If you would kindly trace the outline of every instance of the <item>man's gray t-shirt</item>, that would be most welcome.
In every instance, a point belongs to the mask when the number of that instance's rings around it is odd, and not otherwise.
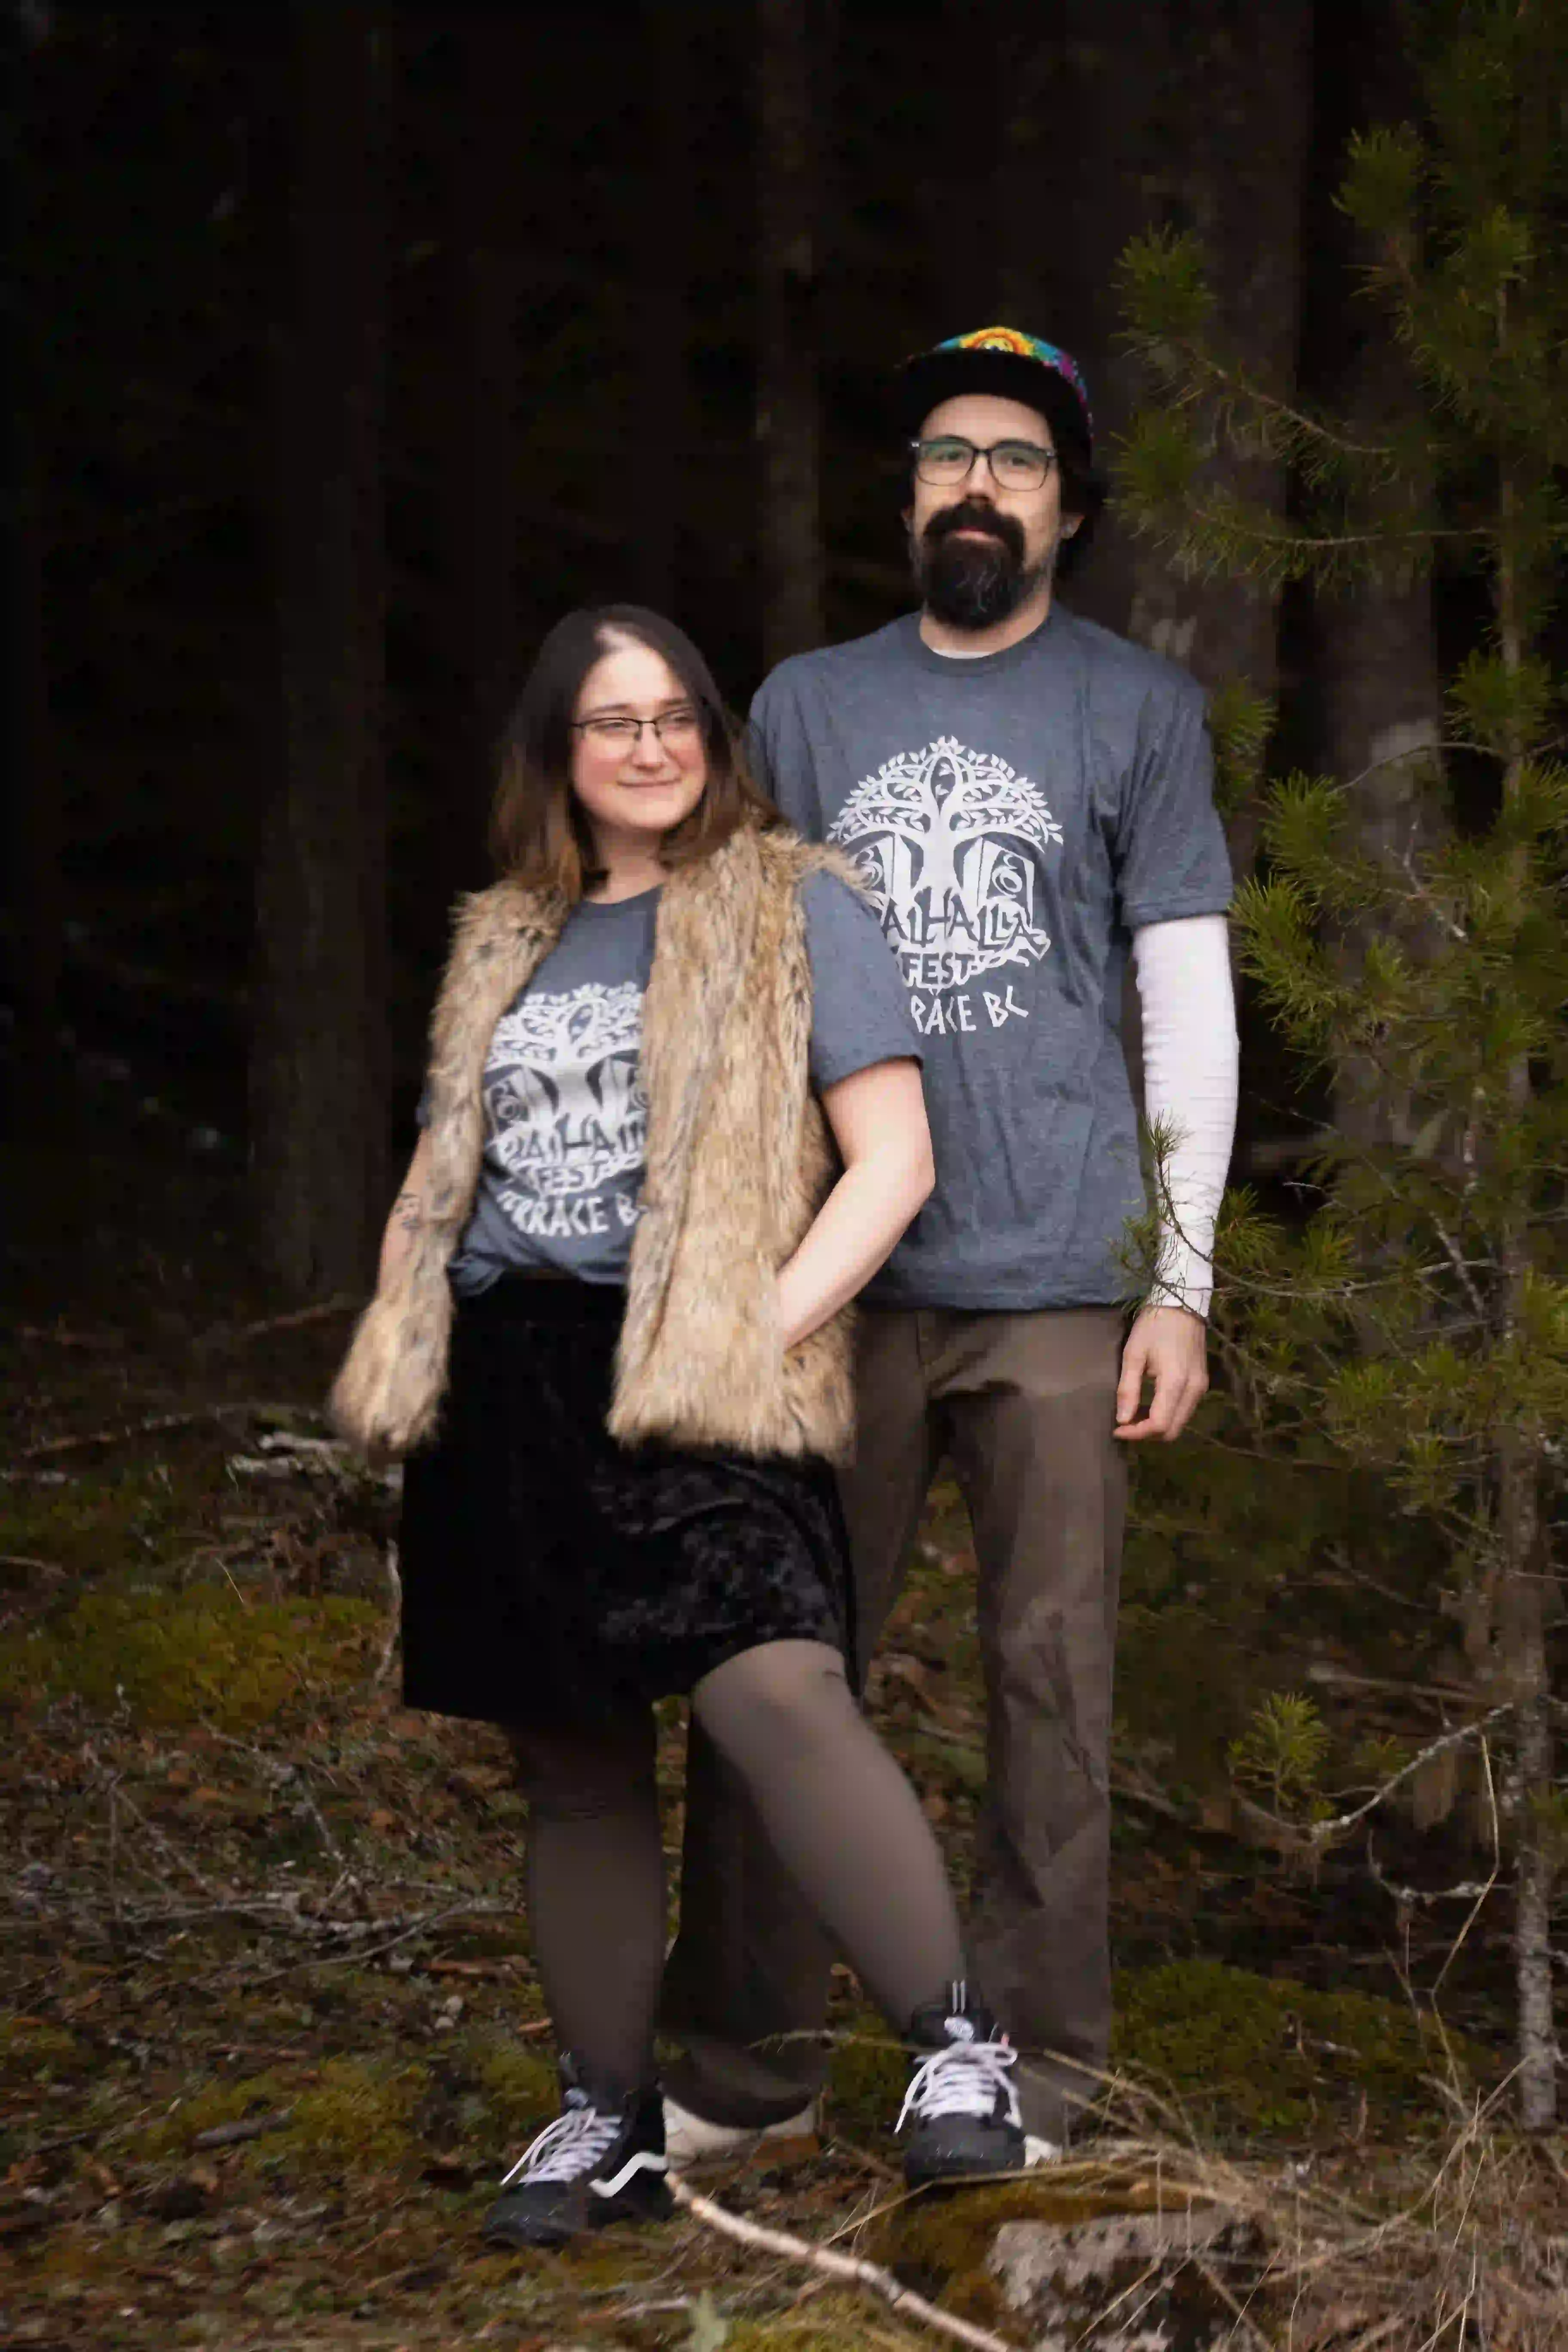
[[[624,1283],[644,1175],[647,1108],[638,1074],[643,1001],[652,967],[659,890],[610,904],[579,903],[557,941],[495,1026],[483,1078],[486,1139],[475,1206],[449,1269],[453,1287],[464,1296],[484,1290],[508,1269],[550,1269],[599,1284]],[[921,1055],[899,975],[872,910],[836,877],[816,874],[801,889],[815,1000],[809,1056],[811,1083],[820,1091],[879,1061]]]
[[[1128,1286],[1118,1253],[1129,1220],[1144,1207],[1136,1120],[1119,1027],[1130,933],[1152,922],[1225,910],[1232,892],[1228,858],[1212,800],[1212,766],[1202,690],[1184,670],[1057,606],[1038,631],[1000,654],[954,660],[925,646],[912,614],[861,640],[785,660],[763,683],[751,710],[756,756],[773,800],[802,834],[838,845],[858,861],[898,959],[924,1047],[924,1084],[937,1162],[937,1190],[866,1295],[880,1305],[1005,1310],[1116,1302]]]

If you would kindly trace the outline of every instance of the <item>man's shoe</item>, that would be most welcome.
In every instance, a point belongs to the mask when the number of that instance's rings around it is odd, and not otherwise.
[[[818,2105],[815,2100],[794,2116],[764,2126],[732,2126],[713,2123],[699,2116],[667,2095],[663,2102],[665,2148],[670,2169],[675,2170],[749,2156],[772,2143],[814,2138],[819,2128]]]
[[[937,2181],[973,2180],[1026,2169],[1029,2162],[1016,2094],[1009,2078],[1017,2055],[984,2006],[971,1997],[964,1983],[953,1984],[948,1998],[918,2010],[910,2022],[909,2039],[927,2053],[914,2067],[896,2129],[903,2140],[905,2179],[912,2189]]]
[[[1026,2135],[1024,2162],[1026,2168],[1053,2165],[1064,2160],[1066,2151],[1060,2144],[1038,2136]]]
[[[666,2219],[670,2212],[660,2095],[649,2084],[631,2093],[607,2083],[594,2084],[566,2058],[563,2064],[563,2113],[536,2137],[501,2181],[502,2192],[486,2217],[482,2233],[487,2243],[515,2247],[556,2247],[583,2232],[620,2222]]]

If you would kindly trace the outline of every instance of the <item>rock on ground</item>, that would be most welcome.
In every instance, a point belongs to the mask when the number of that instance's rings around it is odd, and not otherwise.
[[[1011,2310],[1026,2315],[1043,2331],[1035,2338],[1035,2352],[1209,2352],[1235,2335],[1237,2303],[1244,2298],[1256,2273],[1263,2241],[1254,2225],[1220,2206],[1190,2206],[1170,2212],[1115,2215],[1067,2224],[1033,2221],[1008,2221],[1000,2228],[986,2264]]]

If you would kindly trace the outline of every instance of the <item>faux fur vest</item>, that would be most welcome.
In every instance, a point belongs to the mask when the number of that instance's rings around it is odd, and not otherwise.
[[[609,1430],[618,1438],[843,1459],[851,1443],[850,1317],[847,1309],[786,1354],[779,1342],[774,1276],[806,1232],[837,1170],[826,1120],[807,1084],[813,992],[799,884],[823,868],[854,878],[834,854],[782,833],[742,829],[712,856],[671,871],[660,895],[651,979],[645,997],[640,1072],[649,1108],[642,1213],[633,1238]],[[452,1304],[446,1269],[472,1210],[486,1137],[481,1080],[496,1023],[558,939],[569,909],[560,895],[503,882],[462,902],[432,1025],[427,1209],[398,1273],[363,1315],[331,1396],[336,1425],[361,1449],[377,1457],[405,1453],[433,1433],[445,1388]]]

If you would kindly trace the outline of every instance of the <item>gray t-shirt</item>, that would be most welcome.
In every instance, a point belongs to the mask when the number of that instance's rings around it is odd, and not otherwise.
[[[924,1081],[937,1162],[937,1190],[867,1294],[883,1305],[1002,1310],[1116,1302],[1127,1286],[1117,1252],[1128,1220],[1143,1208],[1136,1121],[1119,1028],[1130,933],[1162,919],[1224,911],[1232,889],[1225,840],[1212,803],[1212,767],[1202,690],[1184,670],[1057,606],[1037,632],[1002,653],[956,661],[925,646],[911,614],[861,640],[786,660],[763,684],[751,711],[756,756],[776,803],[803,835],[837,843],[858,860],[899,961],[925,1050]]]
[[[484,1290],[509,1268],[551,1268],[600,1285],[624,1282],[644,1174],[647,1107],[638,1075],[643,1000],[652,968],[658,889],[612,904],[580,903],[569,917],[559,940],[496,1025],[483,1078],[487,1140],[474,1208],[450,1266],[450,1281],[463,1296]],[[819,1091],[879,1061],[921,1055],[899,975],[871,909],[833,875],[815,875],[801,890],[815,997],[809,1076]]]

